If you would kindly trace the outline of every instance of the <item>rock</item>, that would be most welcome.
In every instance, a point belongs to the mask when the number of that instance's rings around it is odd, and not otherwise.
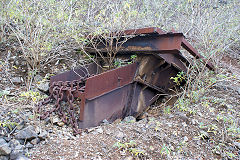
[[[200,130],[201,137],[204,141],[204,139],[209,139],[210,137],[208,133],[202,130]]]
[[[15,146],[17,147],[13,150],[12,151],[10,154],[10,159],[12,160],[16,160],[16,159],[24,154],[24,146],[22,145],[17,145],[19,146]]]
[[[136,118],[132,116],[127,116],[129,117],[125,117],[123,121],[124,122],[128,123],[132,123],[136,122]]]
[[[11,152],[11,148],[10,148],[8,143],[2,138],[0,138],[0,156],[4,156],[10,154]]]
[[[60,122],[60,120],[56,115],[54,118],[53,116],[52,123],[54,124],[58,124],[56,123]]]
[[[19,155],[16,159],[17,160],[32,160],[23,155]]]
[[[184,121],[182,124],[183,127],[187,127],[187,125]]]
[[[33,126],[28,126],[28,127],[21,130],[16,134],[15,138],[18,139],[24,139],[29,140],[33,139],[37,137],[37,135],[35,131]]]
[[[42,82],[38,85],[37,86],[37,87],[40,91],[45,92],[47,92],[49,89],[49,82]]]
[[[103,129],[102,128],[98,128],[98,130],[97,128],[95,132],[102,134],[103,133]]]
[[[179,118],[186,122],[190,121],[188,119],[188,118],[184,113],[180,112],[176,112],[175,114],[179,116]]]
[[[234,145],[238,147],[240,150],[240,143],[238,142],[234,142]]]
[[[3,139],[7,142],[9,142],[11,139],[11,137],[3,137]]]
[[[22,83],[22,81],[21,77],[13,77],[11,80],[13,84],[18,84]]]
[[[32,144],[28,142],[25,146],[26,148],[30,148],[30,149],[34,147],[33,144]]]
[[[42,140],[46,139],[48,136],[48,132],[45,130],[43,130],[43,132],[42,130],[38,136],[39,139]]]
[[[39,75],[36,75],[34,78],[35,83],[38,82],[42,81],[43,79],[43,77]]]
[[[184,142],[187,142],[188,140],[187,136],[184,137]]]
[[[38,138],[34,138],[36,139],[32,139],[30,143],[33,145],[35,145],[39,143],[40,141],[40,139]]]
[[[64,126],[65,123],[61,121],[62,122],[57,122],[57,125],[61,127]]]
[[[116,136],[117,139],[121,140],[125,137],[124,133],[119,131]]]
[[[108,120],[104,119],[102,122],[104,123],[102,124],[107,124],[105,125],[109,124]]]
[[[0,160],[8,160],[9,158],[9,156],[0,156]]]
[[[18,141],[19,140],[13,139],[9,142],[9,146],[10,146],[12,150],[16,148],[16,146],[20,145],[22,144]]]
[[[133,157],[129,156],[130,157],[127,157],[123,160],[133,160]]]

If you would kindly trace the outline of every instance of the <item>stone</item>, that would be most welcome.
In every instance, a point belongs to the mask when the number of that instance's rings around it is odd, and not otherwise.
[[[105,125],[109,124],[108,120],[104,119],[103,122],[103,124],[107,124]]]
[[[23,155],[24,153],[24,146],[22,145],[18,145],[18,147],[17,145],[13,151],[12,149],[12,152],[10,154],[10,159],[12,160],[16,160],[18,157]]]
[[[123,121],[124,122],[128,123],[132,123],[136,122],[136,118],[132,116],[127,116],[129,117],[125,117]]]
[[[37,85],[37,87],[39,90],[43,92],[47,92],[49,89],[49,82],[41,82],[41,83]]]
[[[45,130],[43,130],[43,132],[42,130],[38,136],[39,139],[42,140],[46,139],[48,136],[48,132]]]
[[[98,128],[97,130],[96,128],[96,132],[102,134],[103,133],[103,129],[102,128]]]
[[[53,116],[52,123],[54,124],[58,124],[56,123],[60,122],[60,120],[56,115],[54,118]]]
[[[10,148],[8,143],[2,138],[0,138],[0,156],[4,156],[10,154],[11,150],[11,148]]]
[[[32,160],[30,159],[25,156],[20,154],[21,155],[17,155],[19,156],[15,159],[18,160]]]
[[[9,156],[0,156],[0,160],[8,160],[9,158]]]
[[[43,79],[43,77],[39,75],[36,75],[34,78],[35,83],[38,82],[42,81]]]
[[[16,148],[16,146],[20,145],[22,144],[18,141],[19,140],[13,139],[9,142],[9,146],[10,146],[12,150]]]
[[[23,139],[30,140],[36,138],[38,136],[36,132],[35,131],[34,127],[33,126],[29,126],[21,130],[16,134],[15,138],[18,139]]]
[[[238,142],[234,142],[234,145],[238,147],[240,150],[240,143]]]
[[[116,136],[117,139],[121,140],[125,137],[124,133],[119,131]]]
[[[201,138],[204,139],[209,139],[210,137],[208,133],[202,130],[200,130]]]
[[[13,84],[21,84],[22,82],[22,81],[21,77],[13,77],[11,80]]]
[[[30,148],[30,149],[34,147],[34,145],[28,142],[25,146],[26,148]]]
[[[39,143],[40,141],[40,139],[38,138],[34,138],[36,139],[32,139],[30,143],[33,145],[35,145]]]
[[[130,157],[127,157],[123,160],[134,160],[133,157],[129,156]]]
[[[184,142],[187,142],[188,140],[187,136],[184,137]]]

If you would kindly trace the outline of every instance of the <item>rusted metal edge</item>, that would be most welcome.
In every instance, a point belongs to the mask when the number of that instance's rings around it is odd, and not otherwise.
[[[113,46],[112,50],[114,54],[114,52],[121,53],[139,53],[144,52],[144,53],[148,52],[152,53],[153,52],[167,52],[171,53],[181,49],[181,44],[184,37],[182,33],[174,33],[170,34],[164,34],[158,35],[158,34],[150,36],[137,36],[133,38],[131,38],[116,48],[117,45],[115,41],[112,45]],[[107,48],[106,50],[106,45],[102,43],[99,43],[97,47],[98,52],[105,53],[109,52]],[[87,51],[91,54],[92,53],[96,53],[96,48],[87,47]]]
[[[91,99],[95,97],[97,97],[113,90],[117,88],[119,88],[123,86],[133,82],[137,68],[138,63],[134,63],[132,64],[115,69],[90,77],[86,80],[85,97],[87,99]],[[95,85],[98,84],[100,85]],[[96,87],[91,87],[94,86]]]
[[[160,34],[165,34],[167,33],[159,28],[155,27],[146,27],[148,28],[133,29],[123,31],[123,33],[121,34],[128,35],[132,35],[147,34],[157,34],[162,35]]]
[[[180,34],[173,30],[172,28],[172,31],[167,33],[159,28],[155,27],[147,27],[149,28],[132,29],[123,31],[118,33],[117,36],[130,35],[134,35],[136,36],[128,40],[126,43],[132,39],[136,39],[138,36],[135,35],[139,35],[144,34],[149,35],[152,39],[151,35],[157,35],[162,36]],[[161,52],[165,51],[166,52],[171,53],[171,51],[177,48],[166,47],[158,46],[158,47],[151,48],[149,44],[149,46],[144,48],[144,47],[136,49],[135,46],[131,48],[131,46],[128,50],[125,46],[127,46],[123,44],[121,49],[116,52],[120,52]],[[181,43],[177,50],[180,50],[180,46],[181,46],[189,52],[190,54],[198,59],[202,59],[203,61],[210,70],[215,70],[213,64],[206,59],[200,54],[198,52],[185,38],[183,38]],[[105,46],[104,45],[100,46],[102,45],[98,46],[100,50],[99,51],[105,53],[103,52],[107,52],[107,50],[104,50]],[[147,39],[144,39],[144,36],[140,36],[141,40],[142,38],[141,42],[143,42]],[[95,49],[91,50],[92,49],[87,50],[90,52],[96,52]],[[150,41],[147,42],[150,44]]]
[[[185,49],[193,56],[198,59],[202,59],[203,61],[209,69],[214,71],[215,69],[215,68],[211,62],[208,61],[210,60],[207,60],[199,53],[198,52],[185,38],[182,40],[181,46]],[[172,31],[173,33],[177,33],[173,28]]]
[[[198,51],[194,48],[193,47],[187,40],[183,39],[182,44],[181,44],[184,49],[185,49],[192,55],[198,59],[202,59],[205,64],[206,62],[206,65],[209,69],[214,71],[215,69],[215,68],[211,62],[208,61],[210,60],[206,60],[202,55],[198,53]]]

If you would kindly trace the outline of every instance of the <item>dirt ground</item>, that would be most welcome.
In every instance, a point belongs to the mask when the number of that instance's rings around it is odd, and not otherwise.
[[[48,138],[35,145],[34,148],[29,150],[27,154],[31,159],[39,159],[43,160],[52,159],[64,160],[77,159],[124,159],[128,160],[137,159],[197,159],[201,160],[206,159],[240,159],[240,148],[236,144],[240,143],[240,62],[230,57],[225,57],[221,63],[220,67],[224,68],[222,75],[229,77],[235,77],[226,80],[220,81],[210,87],[205,89],[204,94],[200,97],[199,101],[189,106],[195,112],[192,112],[188,109],[184,110],[183,107],[165,106],[161,105],[161,103],[157,103],[149,108],[139,120],[129,116],[123,120],[117,120],[112,124],[105,123],[98,127],[86,129],[79,135],[73,136],[71,127],[64,125],[58,125],[44,121],[40,121],[36,118],[31,119],[27,122],[39,129],[48,131]],[[12,91],[8,94],[8,100],[4,99],[1,103],[1,119],[11,116],[20,115],[16,113],[4,114],[19,108],[21,113],[33,115],[35,108],[31,101],[21,100],[20,102],[21,97],[17,96],[24,91],[25,86],[20,84],[11,84],[11,80],[16,76],[24,78],[13,66],[17,66],[16,61],[17,57],[9,56],[8,72],[6,69],[6,62],[1,65],[1,76],[0,89],[4,89],[8,88]],[[8,58],[3,56],[7,53],[1,55],[2,61]]]

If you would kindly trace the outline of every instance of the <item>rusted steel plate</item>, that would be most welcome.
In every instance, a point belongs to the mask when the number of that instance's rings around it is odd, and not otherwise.
[[[126,109],[130,106],[128,106],[129,102],[127,101],[131,101],[132,88],[132,84],[129,84],[119,88],[107,93],[95,98],[96,99],[88,100],[86,98],[85,104],[84,111],[82,114],[83,117],[81,118],[82,120],[79,124],[80,129],[81,128],[86,128],[96,126],[100,124],[104,119],[106,119],[110,122],[111,122],[118,118],[122,118],[127,115],[124,115],[125,109]]]
[[[202,59],[206,64],[207,67],[211,70],[215,70],[215,69],[212,63],[205,59],[202,55],[198,53],[198,51],[194,48],[193,47],[189,42],[184,39],[183,39],[182,43],[182,47],[185,49],[191,54],[198,59]]]
[[[117,54],[124,54],[129,53],[134,54],[139,53],[143,53],[150,52],[148,53],[156,52],[160,52],[158,53],[165,52],[171,52],[176,50],[180,50],[182,40],[184,37],[182,33],[173,33],[169,34],[166,34],[150,36],[138,36],[128,39],[126,42],[119,46],[117,45],[115,41],[112,45],[112,51],[117,52]],[[99,43],[97,47],[98,52],[100,52],[104,53],[109,51],[105,44],[101,43]],[[96,53],[96,49],[91,47],[86,50],[91,53]],[[119,47],[116,48],[115,46]]]
[[[137,67],[137,63],[134,63],[123,67],[108,71],[95,76],[93,76],[87,79],[86,83],[85,94],[86,99],[91,99],[106,93],[111,91],[115,89],[123,86],[133,82],[134,77],[136,72]]]
[[[155,96],[157,92],[157,91],[147,87],[143,84],[139,84],[135,82],[135,83],[128,84],[120,88],[118,88],[112,91],[95,98],[95,99],[90,100],[86,100],[85,103],[84,111],[82,114],[82,120],[79,124],[79,128],[84,128],[93,127],[98,125],[105,119],[111,122],[119,118],[123,118],[130,115],[137,116],[142,113],[145,109],[155,101],[157,97]]]
[[[181,72],[181,70],[170,64],[173,63],[174,63],[174,58],[169,60],[171,62],[170,63],[165,61],[167,60],[151,55],[147,56],[143,56],[139,57],[138,62],[139,60],[139,67],[135,80],[140,81],[138,82],[144,83],[148,86],[154,86],[160,89],[165,92],[168,92],[168,89],[174,86],[174,85],[171,79],[169,78],[174,77],[175,77],[180,70]],[[181,65],[184,65],[180,60]]]
[[[187,67],[185,66],[189,64],[185,62],[187,62],[187,61],[184,57],[180,55],[179,51],[176,51],[176,54],[172,54],[166,53],[167,54],[161,53],[157,54],[164,59],[164,60],[170,64],[172,64],[180,70],[182,70],[186,72],[187,72]]]
[[[149,27],[147,28],[133,29],[123,31],[123,34],[128,35],[132,35],[147,34],[166,34],[166,32],[165,32],[159,28],[155,27]]]
[[[146,110],[146,108],[152,104],[157,100],[158,96],[155,95],[163,93],[146,86],[145,84],[141,84],[137,82],[136,82],[134,86],[134,92],[132,98],[131,104],[129,105],[128,114],[126,115],[131,115],[136,117],[143,113],[144,110]]]
[[[210,70],[215,70],[215,69],[212,63],[207,60],[200,54],[198,52],[186,39],[183,39],[181,45],[183,48],[187,50],[190,54],[198,59],[202,59],[203,61]],[[173,33],[177,33],[173,28],[172,31]]]
[[[57,75],[56,76],[52,76],[50,79],[50,86],[53,82],[62,81],[71,81],[81,79],[81,78],[89,76],[94,74],[98,74],[98,69],[99,71],[98,66],[94,63],[92,63],[87,65],[82,67],[82,66],[71,70]]]

